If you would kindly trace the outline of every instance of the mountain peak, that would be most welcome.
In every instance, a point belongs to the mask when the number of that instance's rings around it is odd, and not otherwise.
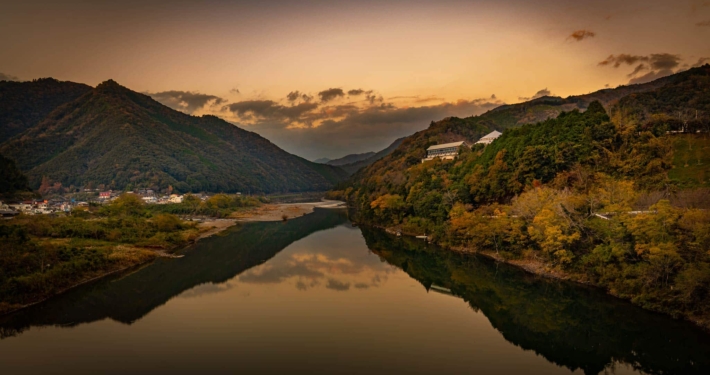
[[[116,92],[130,90],[122,86],[112,79],[110,79],[103,82],[96,86],[96,90],[100,92]]]

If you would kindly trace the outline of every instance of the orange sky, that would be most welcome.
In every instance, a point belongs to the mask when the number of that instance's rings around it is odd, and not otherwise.
[[[212,113],[260,133],[288,151],[310,158],[381,149],[395,138],[425,128],[434,116],[477,114],[489,108],[479,98],[492,105],[517,102],[546,88],[552,95],[567,96],[628,83],[637,64],[597,65],[611,55],[625,54],[648,58],[653,54],[668,54],[677,57],[670,71],[683,69],[710,55],[710,1],[411,1],[206,1],[196,5],[186,1],[129,1],[116,4],[106,1],[25,1],[4,5],[0,17],[0,74],[22,80],[49,76],[93,85],[110,78],[136,91],[154,93],[183,91],[211,95],[219,99],[190,106],[164,94],[161,101],[195,114]],[[286,95],[298,89],[320,105],[305,117],[283,116],[284,110],[303,101],[287,101]],[[324,104],[317,93],[331,88],[372,90],[374,101],[363,96],[338,96]],[[401,121],[392,113],[378,125],[379,119],[366,116],[343,123],[349,116],[358,115],[372,106],[406,115]],[[235,113],[224,105],[257,101],[274,103],[266,111]],[[323,141],[337,136],[354,141],[327,148]],[[327,119],[338,124],[325,136],[318,126]],[[325,116],[350,102],[353,108],[337,117]],[[636,75],[669,71],[661,63]],[[426,106],[415,114],[402,109]],[[467,105],[440,105],[465,100]]]

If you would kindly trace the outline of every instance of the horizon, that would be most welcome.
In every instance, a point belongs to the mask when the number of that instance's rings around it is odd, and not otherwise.
[[[513,104],[548,95],[566,97],[629,84],[646,82],[710,62],[710,49],[706,42],[710,28],[710,1],[595,2],[587,1],[570,4],[561,0],[478,2],[445,1],[440,3],[391,1],[358,3],[313,1],[256,3],[248,1],[230,3],[214,0],[201,5],[160,1],[125,4],[69,2],[60,6],[43,0],[9,5],[0,19],[0,32],[14,37],[0,41],[0,48],[8,52],[0,56],[0,79],[25,80],[47,77],[91,85],[112,79],[132,90],[146,94],[169,107],[193,115],[211,114],[261,135],[288,152],[311,160],[380,151],[400,137],[428,128],[430,122],[451,116],[464,117],[478,115],[504,104]]]

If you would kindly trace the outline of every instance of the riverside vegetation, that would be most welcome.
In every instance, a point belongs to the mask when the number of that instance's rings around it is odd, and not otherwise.
[[[431,240],[454,249],[480,252],[521,265],[531,271],[593,284],[645,308],[688,319],[710,329],[710,194],[707,178],[710,118],[710,66],[706,66],[678,78],[672,83],[649,93],[623,98],[607,112],[599,102],[592,102],[585,112],[574,110],[561,113],[557,118],[506,130],[501,137],[487,147],[462,148],[458,160],[420,162],[428,145],[456,139],[473,141],[491,129],[475,118],[448,118],[409,138],[391,155],[356,174],[350,182],[331,192],[328,196],[346,200],[357,209],[357,221],[396,229],[409,234],[427,234]],[[666,114],[677,108],[690,112],[684,106],[694,106],[701,115],[681,120]],[[683,129],[686,134],[673,134]]]
[[[86,211],[78,210],[67,216],[53,217],[47,215],[21,216],[0,222],[0,241],[3,245],[0,254],[0,313],[10,311],[31,303],[39,301],[70,287],[94,278],[146,262],[198,239],[201,229],[193,222],[183,221],[174,214],[225,217],[239,209],[261,205],[262,201],[258,198],[220,194],[214,195],[204,202],[192,195],[187,195],[181,204],[147,205],[135,194],[124,194],[108,205],[91,207]]]

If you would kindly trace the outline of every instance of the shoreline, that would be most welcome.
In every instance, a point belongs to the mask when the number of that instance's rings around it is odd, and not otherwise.
[[[598,289],[607,295],[629,303],[644,310],[660,314],[673,319],[683,320],[691,323],[701,330],[706,332],[710,332],[710,321],[686,316],[675,317],[665,312],[646,308],[632,302],[630,298],[621,297],[604,288],[579,277],[579,275],[571,274],[563,271],[548,269],[544,263],[540,261],[521,259],[507,259],[492,251],[480,251],[465,247],[446,247],[431,241],[427,238],[426,242],[437,246],[444,250],[463,254],[480,255],[490,259],[516,267],[530,274],[540,277],[556,280],[576,283],[582,286],[592,287]],[[424,240],[417,238],[416,234],[399,231],[394,228],[364,223],[357,223],[359,224],[366,225],[380,229],[391,235],[398,233],[416,240]]]
[[[252,222],[283,221],[281,215],[295,214],[288,219],[306,215],[313,212],[316,207],[323,208],[338,208],[344,203],[337,201],[327,201],[300,203],[266,204],[249,210],[235,212],[228,218],[210,218],[199,223],[197,227],[205,230],[195,240],[184,246],[168,250],[162,250],[149,249],[154,254],[152,258],[126,266],[95,275],[69,286],[38,300],[4,311],[0,311],[0,316],[9,315],[51,299],[77,287],[97,281],[103,278],[135,268],[148,265],[159,258],[181,258],[181,255],[174,255],[174,252],[186,247],[193,245],[202,239],[216,235],[239,223]]]

